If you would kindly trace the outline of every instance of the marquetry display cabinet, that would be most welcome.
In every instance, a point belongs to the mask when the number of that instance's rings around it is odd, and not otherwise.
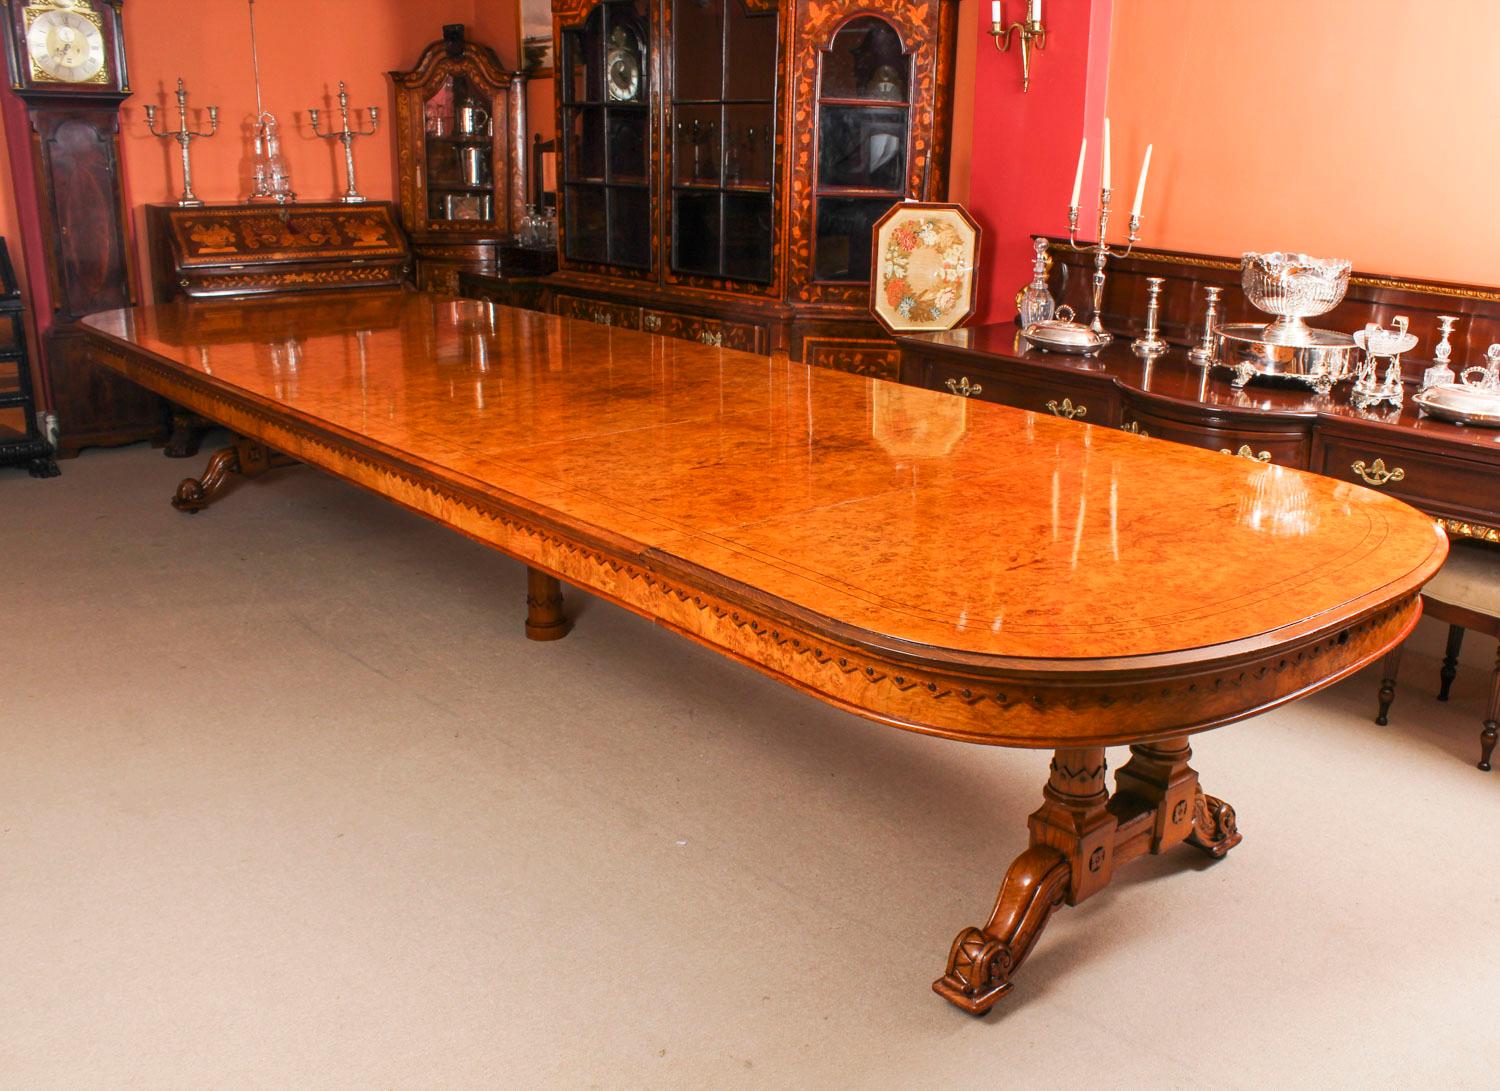
[[[500,248],[510,242],[519,226],[526,201],[527,158],[524,73],[507,71],[490,48],[466,39],[463,25],[444,26],[443,39],[427,47],[413,71],[391,73],[396,93],[396,134],[401,216],[415,253],[417,285],[421,288],[455,292],[460,271],[494,272],[498,269]]]
[[[939,199],[946,195],[957,3],[949,0],[609,0],[554,0],[554,31],[559,48],[560,270],[537,285],[512,286],[478,277],[465,277],[467,292],[574,317],[756,351],[783,351],[810,363],[894,378],[900,354],[868,313],[872,225],[891,205],[908,197]]]

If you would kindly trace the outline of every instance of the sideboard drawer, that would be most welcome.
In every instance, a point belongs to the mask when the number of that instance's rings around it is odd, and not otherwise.
[[[807,336],[804,340],[802,362],[808,365],[895,381],[899,373],[900,351],[889,342],[830,337]]]
[[[1122,400],[1113,384],[1105,385],[1012,374],[1000,374],[992,370],[981,371],[943,360],[928,360],[926,364],[926,385],[930,388],[1093,424],[1118,425]]]
[[[1301,469],[1308,468],[1311,456],[1311,428],[1301,431],[1225,428],[1184,422],[1144,410],[1138,406],[1126,403],[1122,428],[1147,436],[1248,458],[1257,461]]]
[[[561,317],[577,319],[634,330],[641,329],[641,311],[639,307],[562,294],[557,294],[554,301],[554,312]]]
[[[1387,443],[1324,435],[1320,439],[1318,463],[1313,467],[1317,472],[1342,480],[1358,483],[1399,497],[1435,515],[1463,518],[1490,516],[1500,508],[1500,474],[1493,465]]]
[[[759,328],[752,324],[732,322],[700,315],[687,315],[653,309],[643,311],[641,327],[644,331],[681,339],[694,341],[711,346],[720,346],[754,352],[759,348]]]

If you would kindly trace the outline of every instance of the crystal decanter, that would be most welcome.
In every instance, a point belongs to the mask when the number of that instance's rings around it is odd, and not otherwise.
[[[1018,301],[1020,326],[1023,330],[1035,323],[1052,319],[1056,311],[1056,303],[1047,286],[1046,277],[1048,261],[1047,254],[1047,241],[1043,238],[1035,238],[1034,242],[1035,256],[1033,279],[1022,292]]]

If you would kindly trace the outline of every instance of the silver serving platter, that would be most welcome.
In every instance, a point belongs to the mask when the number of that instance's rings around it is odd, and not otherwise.
[[[1442,384],[1422,391],[1412,398],[1427,415],[1446,421],[1490,427],[1500,427],[1500,392],[1483,390],[1462,384]]]
[[[1324,392],[1351,374],[1355,344],[1353,337],[1339,332],[1308,328],[1292,343],[1267,340],[1267,325],[1252,323],[1222,325],[1216,331],[1218,363],[1236,372],[1235,385],[1242,386],[1255,377],[1282,379]]]

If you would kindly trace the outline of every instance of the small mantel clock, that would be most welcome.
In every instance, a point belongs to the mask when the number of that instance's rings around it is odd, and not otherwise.
[[[121,171],[120,104],[130,95],[123,38],[122,0],[0,0],[9,78],[3,105],[24,249],[32,272],[30,290],[41,342],[48,400],[59,421],[59,454],[72,455],[85,446],[128,442],[163,435],[166,415],[162,400],[88,361],[76,323],[96,311],[135,305],[137,297],[128,214]]]

